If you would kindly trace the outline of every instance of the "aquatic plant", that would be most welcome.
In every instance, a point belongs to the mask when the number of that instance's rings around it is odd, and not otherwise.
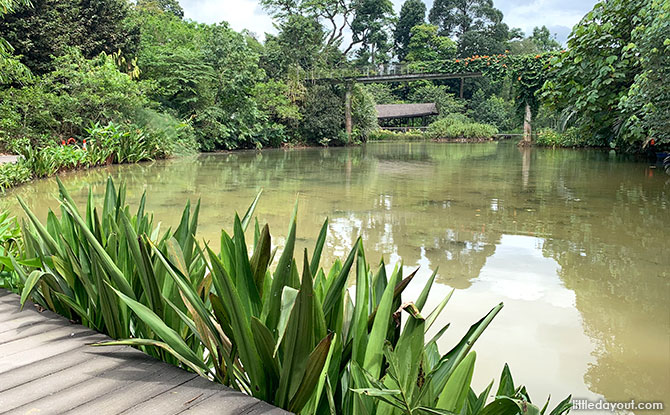
[[[145,195],[135,211],[126,204],[124,185],[117,189],[109,178],[102,207],[94,206],[92,193],[81,211],[58,181],[62,216],[50,212],[44,225],[19,198],[29,220],[22,225],[23,257],[21,264],[11,255],[2,260],[12,264],[22,303],[29,299],[118,339],[98,345],[129,344],[162,359],[296,413],[309,414],[490,414],[545,413],[547,405],[541,410],[531,403],[524,387],[515,388],[508,368],[504,368],[496,398],[486,404],[492,385],[478,395],[470,388],[476,357],[472,346],[504,305],[499,304],[478,321],[448,353],[441,355],[436,344],[449,325],[444,326],[427,342],[425,334],[435,323],[451,297],[451,293],[431,312],[424,308],[438,271],[431,276],[415,302],[403,302],[402,294],[417,272],[404,276],[402,264],[389,271],[383,260],[374,268],[368,263],[360,238],[343,261],[338,260],[326,271],[320,264],[328,227],[327,219],[321,228],[311,255],[305,250],[302,254],[302,270],[294,257],[297,223],[294,209],[285,245],[274,270],[270,269],[274,258],[269,228],[254,221],[252,246],[245,239],[260,193],[242,217],[235,215],[231,234],[222,230],[218,253],[196,239],[199,205],[186,204],[178,228],[162,231],[145,210]],[[550,415],[566,413],[570,408],[569,397],[553,410]],[[347,288],[351,278],[355,278],[355,288]]]

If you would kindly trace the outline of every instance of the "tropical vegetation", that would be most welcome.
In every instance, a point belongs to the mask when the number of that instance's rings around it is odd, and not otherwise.
[[[548,413],[547,404],[535,407],[523,386],[515,386],[508,367],[504,366],[494,399],[488,402],[493,383],[478,393],[470,387],[477,356],[471,347],[503,307],[501,303],[484,315],[448,353],[440,354],[436,343],[449,326],[441,327],[433,337],[426,338],[453,293],[442,299],[434,310],[427,310],[425,306],[438,271],[433,272],[417,299],[408,302],[402,294],[417,272],[404,275],[402,263],[388,268],[383,260],[376,266],[369,264],[359,238],[344,261],[337,260],[328,268],[322,267],[321,258],[328,227],[326,219],[311,252],[295,253],[297,227],[295,210],[281,254],[273,248],[269,227],[254,220],[254,210],[259,201],[260,193],[242,217],[235,214],[231,233],[222,230],[218,249],[197,238],[199,204],[186,204],[177,228],[161,229],[146,209],[146,194],[133,209],[126,202],[125,186],[117,187],[109,178],[101,207],[94,204],[92,192],[84,205],[77,206],[59,180],[60,217],[50,211],[45,224],[19,199],[27,218],[19,228],[12,218],[0,217],[3,285],[21,294],[22,304],[29,300],[117,339],[97,345],[133,345],[156,357],[296,413],[469,414],[565,413],[570,409],[569,396]]]
[[[442,118],[451,113],[465,114],[476,123],[491,124],[504,133],[519,129],[525,119],[535,132],[548,127],[560,133],[571,127],[579,131],[579,145],[614,147],[633,151],[667,145],[668,93],[666,83],[670,42],[667,2],[659,0],[600,2],[574,29],[564,50],[546,27],[536,27],[529,36],[503,23],[503,15],[491,0],[435,1],[429,11],[421,0],[406,0],[397,17],[389,0],[261,1],[262,5],[273,17],[279,32],[267,35],[262,43],[254,33],[234,31],[227,23],[203,24],[187,20],[178,2],[145,0],[130,4],[123,0],[97,1],[49,0],[22,1],[4,0],[0,25],[0,148],[13,152],[15,140],[27,138],[36,149],[55,145],[72,137],[82,142],[91,123],[115,123],[142,130],[146,135],[179,133],[178,145],[207,151],[299,145],[339,145],[367,140],[377,128],[373,104],[392,103],[436,102]],[[343,76],[394,63],[406,64],[411,71],[481,72],[483,77],[466,80],[422,81],[356,86],[352,91],[352,135],[345,134],[344,106],[348,88],[339,81]],[[311,82],[326,77],[334,82]]]

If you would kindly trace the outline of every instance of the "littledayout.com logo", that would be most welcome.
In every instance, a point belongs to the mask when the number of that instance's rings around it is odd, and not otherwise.
[[[612,402],[601,399],[599,400],[577,399],[573,399],[572,403],[573,405],[572,410],[576,411],[605,410],[613,412],[618,411],[630,411],[637,410],[662,411],[664,407],[663,402],[647,402],[631,400],[630,401]]]

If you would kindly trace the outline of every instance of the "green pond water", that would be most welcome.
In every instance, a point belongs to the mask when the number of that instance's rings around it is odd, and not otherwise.
[[[175,225],[186,200],[202,200],[199,237],[217,243],[221,226],[230,230],[235,209],[243,213],[259,189],[265,189],[257,210],[258,220],[269,223],[275,243],[281,250],[295,200],[299,199],[298,244],[311,249],[324,218],[329,217],[329,233],[322,263],[330,265],[335,257],[344,257],[359,234],[363,236],[368,259],[375,264],[382,255],[392,265],[402,258],[407,273],[420,266],[420,272],[403,299],[413,301],[431,272],[439,266],[439,277],[428,306],[436,305],[453,287],[457,290],[442,316],[452,324],[439,345],[445,353],[477,319],[502,300],[506,305],[477,344],[476,389],[481,390],[509,363],[516,382],[526,384],[534,401],[542,404],[550,392],[554,402],[566,396],[614,401],[669,401],[670,383],[670,176],[644,162],[602,152],[540,149],[520,150],[512,143],[450,144],[420,142],[416,143],[381,143],[352,148],[276,150],[212,154],[137,165],[119,166],[65,174],[61,177],[75,199],[83,202],[89,186],[100,196],[108,175],[127,184],[129,201],[135,204],[146,189],[149,207],[164,225]],[[43,218],[55,204],[56,184],[50,179],[32,183],[5,194],[2,203],[19,213],[13,196],[20,195]]]

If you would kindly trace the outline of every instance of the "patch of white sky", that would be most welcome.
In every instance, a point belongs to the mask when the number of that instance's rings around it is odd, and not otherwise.
[[[504,21],[512,28],[521,28],[526,35],[530,35],[534,27],[546,25],[561,43],[565,42],[573,26],[578,23],[582,16],[592,9],[597,0],[497,0],[493,4],[504,13]],[[257,0],[181,0],[181,4],[184,9],[186,18],[205,23],[218,23],[224,21],[228,22],[234,30],[239,31],[246,29],[255,34],[258,39],[263,40],[266,33],[277,34],[272,18],[263,9]],[[398,14],[404,0],[392,0]],[[432,0],[426,0],[428,11],[432,5]]]

